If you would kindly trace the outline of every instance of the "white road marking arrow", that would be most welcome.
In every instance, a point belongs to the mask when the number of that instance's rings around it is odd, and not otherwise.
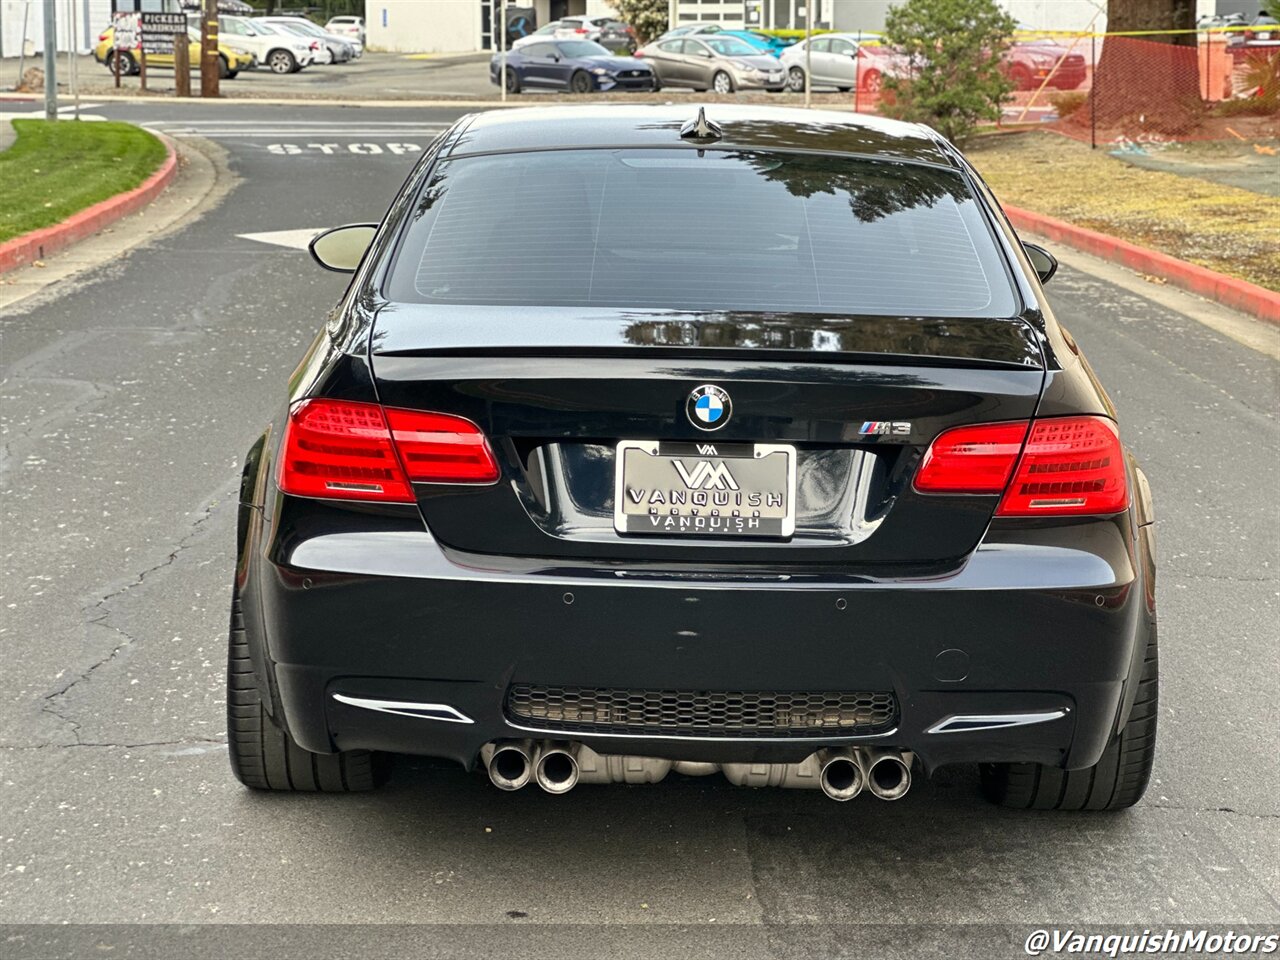
[[[237,238],[294,249],[306,250],[314,237],[327,228],[310,228],[306,229],[240,234]]]

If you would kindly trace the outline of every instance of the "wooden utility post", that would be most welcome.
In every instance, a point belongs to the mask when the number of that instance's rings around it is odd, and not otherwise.
[[[189,48],[190,40],[186,32],[174,35],[175,96],[180,97],[190,97],[191,93],[190,63]]]
[[[219,81],[218,28],[218,0],[203,0],[201,22],[201,56],[200,60],[201,96],[205,98],[216,98],[220,96]]]

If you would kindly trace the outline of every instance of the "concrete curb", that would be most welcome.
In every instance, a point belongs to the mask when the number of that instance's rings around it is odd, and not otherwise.
[[[151,203],[172,181],[177,172],[178,158],[172,141],[152,132],[165,146],[166,156],[159,169],[138,187],[100,202],[73,215],[61,223],[27,233],[0,244],[0,275],[37,260],[41,260],[95,233]]]
[[[1166,278],[1170,284],[1271,323],[1280,325],[1280,294],[1262,287],[1096,231],[1074,225],[1046,215],[1004,205],[1004,211],[1016,229],[1034,233],[1133,270]]]

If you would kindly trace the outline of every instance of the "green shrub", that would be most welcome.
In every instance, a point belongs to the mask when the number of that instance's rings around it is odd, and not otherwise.
[[[1220,103],[1215,111],[1221,116],[1255,115],[1267,116],[1280,112],[1280,54],[1269,56],[1257,54],[1247,60],[1244,75],[1244,87],[1251,95],[1246,98],[1228,100]]]
[[[780,29],[766,29],[754,30],[754,32],[794,42],[805,39],[806,31],[802,29]],[[834,32],[828,29],[813,29],[811,32],[813,36]]]
[[[621,19],[633,27],[638,43],[643,45],[656,38],[669,29],[669,0],[612,0],[612,4]]]
[[[982,120],[995,121],[1013,85],[1001,69],[1001,55],[1008,46],[1017,22],[993,0],[908,0],[888,10],[883,41],[911,57],[911,78],[885,76],[882,87],[892,94],[893,103],[884,105],[885,113],[900,119],[928,124],[953,142],[962,143]]]

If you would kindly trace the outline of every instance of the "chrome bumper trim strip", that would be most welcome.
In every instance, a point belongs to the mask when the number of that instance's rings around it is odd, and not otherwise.
[[[359,708],[415,718],[455,723],[474,724],[473,720],[451,706],[444,704],[395,701],[355,697],[333,692],[332,697],[339,702]]]
[[[1030,713],[974,715],[950,715],[929,728],[925,733],[932,734],[967,732],[999,729],[1036,724],[1056,720],[1066,716],[1069,711],[1065,707],[1054,710]]]

